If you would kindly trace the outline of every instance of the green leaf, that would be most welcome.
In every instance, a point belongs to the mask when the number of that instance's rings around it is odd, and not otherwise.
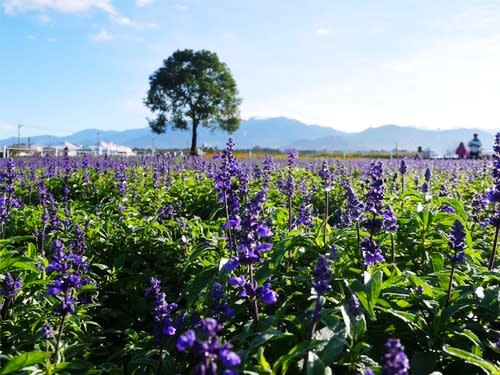
[[[319,345],[323,344],[323,341],[311,340],[307,340],[309,341],[304,341],[299,344],[295,346],[286,354],[282,356],[274,363],[273,368],[273,373],[278,373],[278,371],[281,367],[282,371],[281,374],[285,375],[292,361],[296,359],[296,358],[300,358],[305,357],[306,353],[313,349],[317,348]]]
[[[321,352],[320,357],[323,363],[327,365],[333,364],[339,357],[342,353],[347,343],[344,337],[337,335],[332,338]]]
[[[444,266],[444,258],[442,254],[438,253],[432,253],[431,255],[431,259],[434,273],[435,272],[438,272],[442,270]]]
[[[313,352],[308,352],[307,357],[307,365],[306,370],[307,375],[324,375],[325,373],[325,366],[324,364],[318,356]]]
[[[372,275],[370,280],[367,285],[371,310],[373,311],[380,293],[382,282],[383,274],[381,270],[378,270]]]
[[[2,375],[12,373],[21,370],[26,367],[36,364],[42,363],[48,359],[49,355],[50,354],[46,352],[35,351],[31,352],[26,352],[19,355],[15,357],[8,361],[0,373]]]
[[[264,355],[264,347],[260,346],[258,350],[257,358],[260,366],[260,370],[264,372],[262,373],[268,374],[272,374],[272,370],[270,365],[266,359]]]
[[[486,374],[493,375],[500,375],[500,368],[492,363],[476,355],[461,349],[449,346],[450,345],[443,345],[443,350],[447,353],[451,355],[461,359],[468,363],[479,367],[484,370]]]

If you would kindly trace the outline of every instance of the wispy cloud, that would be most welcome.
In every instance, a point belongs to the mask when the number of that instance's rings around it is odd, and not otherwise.
[[[316,34],[320,36],[328,36],[330,34],[330,30],[326,28],[319,28],[316,30]]]
[[[5,122],[0,121],[0,130],[6,131],[10,131],[16,129],[16,126],[12,124]]]
[[[39,22],[39,23],[43,24],[47,24],[51,22],[51,18],[48,15],[44,14],[40,14],[37,18]]]
[[[136,0],[136,4],[138,7],[142,7],[152,4],[154,0]]]
[[[188,8],[187,5],[179,3],[178,2],[175,6],[175,9],[178,11],[187,11]]]
[[[94,41],[95,42],[99,42],[108,41],[113,39],[113,37],[105,28],[101,28],[99,32],[90,36],[90,40]]]
[[[95,8],[110,14],[117,14],[117,11],[110,0],[6,0],[2,2],[5,13],[9,14],[24,13],[22,12],[36,11],[53,10],[65,13],[77,13],[86,11]]]
[[[32,41],[36,40],[36,36],[35,36],[32,34],[28,34],[26,37],[27,40]]]
[[[82,13],[95,9],[105,13],[109,16],[112,22],[119,25],[133,27],[139,29],[143,29],[148,28],[147,25],[142,25],[121,14],[113,4],[112,0],[3,0],[3,9],[6,14],[11,15],[28,12],[41,12],[52,11],[70,14]],[[50,17],[42,13],[38,18],[40,22],[45,23],[50,22]],[[146,4],[149,0],[142,0]]]

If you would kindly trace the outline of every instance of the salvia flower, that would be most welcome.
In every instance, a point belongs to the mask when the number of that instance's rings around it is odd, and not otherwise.
[[[88,270],[89,266],[80,254],[75,253],[70,250],[65,250],[64,244],[58,239],[55,239],[52,245],[54,253],[51,263],[47,266],[45,270],[48,274],[53,273],[57,275],[53,283],[48,286],[47,295],[52,296],[63,296],[56,310],[57,313],[64,316],[73,313],[75,309],[76,300],[74,296],[79,288],[91,282],[91,278],[84,277],[84,273]]]
[[[218,317],[221,313],[226,317],[231,317],[234,315],[234,311],[228,304],[223,301],[224,297],[224,290],[221,284],[217,282],[215,282],[211,290],[210,295],[210,307],[213,313]]]
[[[319,176],[321,177],[322,181],[323,187],[327,190],[331,188],[331,174],[327,159],[326,161],[325,159],[322,164],[321,171],[320,169]]]
[[[3,282],[3,284],[1,288],[0,289],[0,295],[4,296],[9,299],[11,299],[15,297],[21,288],[23,284],[22,279],[20,278],[16,279],[9,273],[7,273]]]
[[[455,220],[450,234],[449,235],[449,246],[454,252],[454,254],[449,256],[449,259],[452,264],[462,263],[466,262],[464,251],[465,241],[465,235],[464,228],[462,224],[459,220]]]
[[[393,210],[391,206],[389,204],[386,209],[382,212],[383,224],[383,228],[388,232],[394,233],[397,232],[398,228],[397,219]]]
[[[317,294],[319,296],[327,294],[331,289],[330,282],[332,275],[329,266],[328,260],[326,256],[321,255],[318,259],[313,271],[313,287]]]
[[[410,364],[407,356],[404,351],[404,347],[398,338],[391,338],[387,340],[385,346],[386,350],[386,354],[384,356],[384,363],[382,373],[384,375],[409,375]]]
[[[353,294],[349,297],[348,306],[348,312],[351,317],[357,317],[362,315],[362,312],[359,300],[355,294]]]
[[[359,200],[356,194],[349,181],[346,181],[344,185],[346,193],[347,203],[347,220],[350,224],[350,222],[358,222],[362,219],[364,214],[363,212],[365,208],[363,203]]]
[[[235,368],[241,364],[241,359],[237,353],[231,350],[230,344],[226,343],[221,343],[218,334],[222,326],[214,318],[206,318],[196,323],[194,327],[178,337],[176,346],[179,351],[190,351],[192,355],[194,364],[191,373],[211,375],[217,375],[220,367],[224,368],[224,374],[237,374],[239,373]]]
[[[404,160],[405,159],[401,160],[400,164],[399,171],[401,174],[401,175],[405,175],[407,173],[408,169],[406,161]]]
[[[425,181],[429,183],[431,179],[432,176],[430,168],[426,168],[424,175],[424,177]]]
[[[156,342],[160,342],[162,337],[167,336],[171,336],[176,333],[176,329],[173,324],[172,313],[178,306],[174,303],[168,304],[166,301],[166,294],[161,291],[161,282],[153,276],[150,280],[150,286],[145,293],[146,296],[153,296],[155,299],[153,310],[153,316],[154,320],[157,324],[154,329],[153,332]]]
[[[44,324],[41,329],[41,330],[40,334],[43,339],[49,339],[54,337],[54,333],[53,329],[50,325],[46,324]]]
[[[384,261],[385,259],[382,254],[381,248],[377,244],[374,240],[367,237],[365,237],[362,241],[360,246],[364,256],[364,265],[372,265]]]

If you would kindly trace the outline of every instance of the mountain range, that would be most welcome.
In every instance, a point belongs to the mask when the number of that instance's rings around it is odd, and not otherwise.
[[[462,140],[466,145],[474,133],[478,133],[484,149],[491,149],[494,139],[494,132],[476,129],[429,130],[393,125],[386,125],[371,128],[355,133],[342,132],[329,127],[314,125],[308,125],[296,120],[283,117],[262,119],[251,118],[242,122],[238,130],[232,134],[200,127],[198,134],[198,146],[224,148],[230,135],[235,142],[237,149],[270,148],[285,150],[292,147],[298,150],[317,150],[349,152],[356,151],[404,150],[416,151],[419,146],[430,149],[440,154],[453,152]],[[191,130],[186,131],[167,129],[166,133],[160,135],[152,133],[149,127],[120,131],[107,131],[95,129],[86,129],[64,137],[47,135],[30,137],[31,145],[57,145],[66,142],[85,146],[94,145],[99,141],[110,142],[135,148],[158,148],[169,149],[189,148],[191,143]],[[17,144],[17,137],[0,140],[0,146]],[[22,143],[27,143],[27,139],[23,136]]]

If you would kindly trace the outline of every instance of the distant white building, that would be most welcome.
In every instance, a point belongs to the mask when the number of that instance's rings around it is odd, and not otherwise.
[[[102,141],[101,140],[97,146],[89,146],[89,149],[93,151],[98,155],[115,155],[130,156],[134,156],[135,152],[129,147],[112,143],[108,143]]]

